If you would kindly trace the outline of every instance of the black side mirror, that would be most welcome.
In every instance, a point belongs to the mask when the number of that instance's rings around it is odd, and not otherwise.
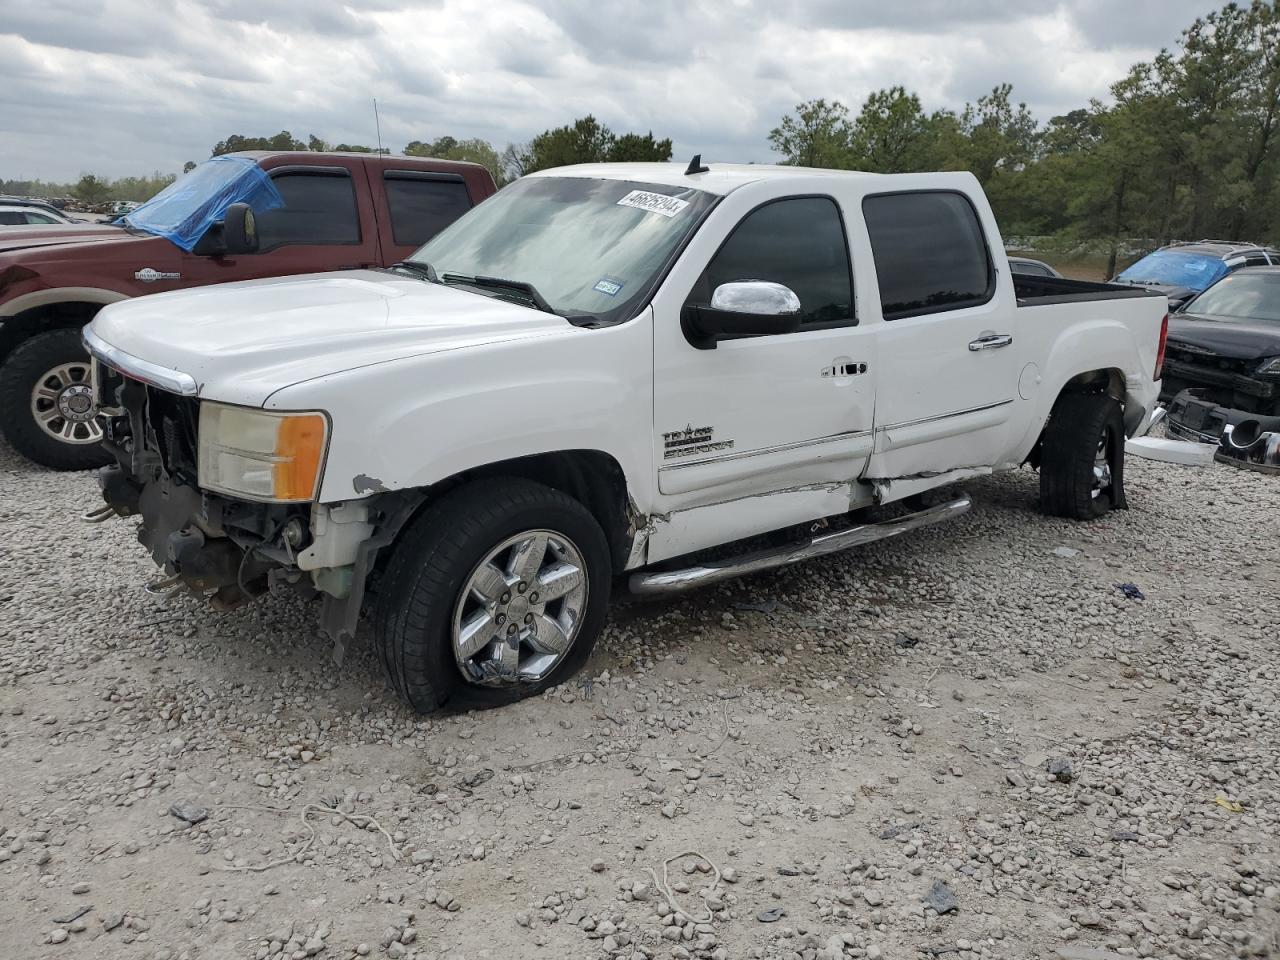
[[[710,306],[687,305],[682,313],[682,325],[689,342],[699,349],[714,349],[718,340],[724,337],[738,337],[785,334],[796,331],[800,326],[801,306],[798,296],[786,286],[769,281],[745,280],[720,285],[713,293]]]
[[[258,248],[258,237],[256,231],[256,224],[253,212],[249,205],[244,203],[232,203],[226,210],[222,224],[222,241],[223,251],[229,255],[241,255],[255,252]]]

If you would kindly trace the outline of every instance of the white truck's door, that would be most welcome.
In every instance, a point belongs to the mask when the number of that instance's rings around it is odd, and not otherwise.
[[[1004,257],[999,257],[1002,277],[989,250],[1001,250],[999,236],[985,204],[982,214],[968,196],[957,190],[931,189],[866,196],[862,210],[875,264],[883,323],[877,325],[879,358],[875,455],[867,470],[868,479],[893,479],[994,465],[1007,455],[1018,402],[1019,354],[1015,324],[1017,309]]]
[[[770,522],[770,504],[784,498],[759,496],[805,485],[847,484],[861,474],[872,447],[875,364],[871,332],[857,325],[847,232],[839,203],[828,195],[793,196],[763,201],[732,193],[711,215],[654,302],[654,458],[664,510],[680,510],[755,498],[754,517],[736,516],[740,536],[795,521]],[[706,306],[718,285],[742,280],[767,280],[783,284],[799,296],[802,314],[801,328],[789,334],[721,339],[712,349],[698,348],[681,323],[689,305]]]

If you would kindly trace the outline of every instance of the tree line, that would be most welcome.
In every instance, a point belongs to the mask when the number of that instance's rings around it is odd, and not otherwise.
[[[577,163],[631,161],[665,161],[671,158],[672,143],[670,139],[656,140],[652,132],[616,134],[589,114],[563,127],[546,130],[525,143],[510,143],[500,153],[490,142],[477,138],[460,140],[448,135],[427,141],[411,140],[401,151],[404,155],[473,162],[486,167],[500,185],[537,170]],[[230,136],[214,145],[211,155],[216,156],[248,150],[328,151],[374,153],[378,148],[362,144],[332,144],[312,134],[303,142],[286,130],[270,137],[248,137],[238,134]],[[194,167],[194,162],[188,162],[186,169]],[[383,154],[392,152],[384,147]]]
[[[1176,49],[1136,65],[1111,88],[1113,104],[1095,101],[1038,125],[1024,104],[1013,104],[1011,86],[1004,84],[958,111],[925,112],[917,95],[899,86],[871,93],[855,115],[839,101],[813,100],[801,104],[768,134],[770,143],[789,163],[882,172],[970,169],[983,184],[1006,236],[1052,235],[1065,244],[1103,240],[1110,251],[1112,271],[1120,239],[1142,238],[1152,245],[1178,238],[1280,240],[1280,12],[1275,4],[1258,0],[1246,5],[1231,3],[1197,20],[1183,32]]]

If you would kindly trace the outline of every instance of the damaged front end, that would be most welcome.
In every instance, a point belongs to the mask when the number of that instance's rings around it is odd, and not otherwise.
[[[1245,467],[1268,473],[1280,474],[1280,415],[1261,414],[1252,409],[1234,408],[1215,402],[1213,392],[1202,388],[1192,388],[1181,391],[1171,402],[1166,423],[1166,431],[1171,437],[1195,443],[1219,445],[1214,457],[1217,461]]]
[[[307,596],[323,596],[322,627],[336,643],[335,656],[340,659],[345,642],[354,634],[368,578],[380,547],[389,543],[418,501],[404,494],[384,493],[332,505],[299,499],[283,502],[231,495],[212,488],[208,474],[219,477],[210,459],[251,455],[232,446],[210,452],[211,440],[200,433],[210,425],[208,402],[134,378],[95,358],[96,397],[104,429],[103,445],[117,462],[100,469],[98,479],[107,507],[92,518],[105,520],[104,513],[141,517],[136,536],[167,576],[149,589],[184,589],[222,609],[231,609],[275,589],[291,588]]]
[[[1215,459],[1222,462],[1273,475],[1280,475],[1280,417],[1246,419],[1234,425],[1228,425],[1224,430]]]

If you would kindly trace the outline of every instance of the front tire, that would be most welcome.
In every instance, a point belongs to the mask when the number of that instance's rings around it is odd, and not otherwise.
[[[1118,402],[1104,393],[1063,395],[1056,403],[1045,429],[1040,458],[1040,482],[1041,508],[1049,515],[1082,520],[1098,519],[1112,509],[1126,509],[1123,485],[1124,444],[1125,440],[1122,410]]]
[[[375,606],[374,633],[390,680],[400,697],[420,713],[449,708],[488,708],[512,703],[568,679],[585,663],[604,624],[613,572],[604,531],[581,503],[544,485],[517,478],[480,480],[447,494],[426,509],[401,536],[392,553]]]
[[[107,464],[111,458],[101,445],[102,430],[92,411],[93,401],[89,359],[77,329],[59,329],[37,334],[16,347],[0,368],[0,420],[6,437],[15,450],[36,463],[58,470],[85,470]]]

